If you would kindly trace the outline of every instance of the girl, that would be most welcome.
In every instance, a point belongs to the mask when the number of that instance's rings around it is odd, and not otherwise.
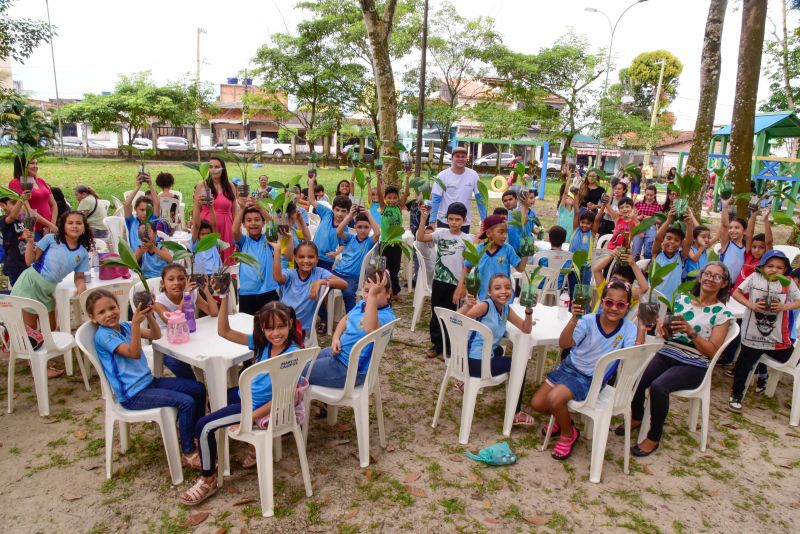
[[[333,275],[328,271],[317,266],[319,259],[317,247],[313,242],[302,241],[293,252],[295,269],[281,269],[279,243],[269,243],[273,248],[273,277],[280,286],[281,296],[281,302],[294,309],[298,321],[301,326],[304,338],[309,334],[309,329],[312,323],[318,297],[321,287],[326,286],[330,288],[344,290],[348,284],[343,280]]]
[[[506,332],[506,322],[509,321],[527,335],[531,332],[533,310],[529,307],[525,308],[525,314],[524,319],[515,313],[510,307],[510,303],[513,298],[513,293],[511,279],[503,274],[496,274],[490,279],[487,298],[478,302],[473,295],[468,295],[464,305],[457,312],[471,318],[475,319],[489,328],[493,336],[492,342],[491,375],[496,376],[510,371],[511,358],[502,357],[504,350],[499,344]],[[484,340],[480,334],[474,332],[470,337],[468,348],[468,357],[469,373],[471,377],[481,377],[482,355]],[[513,424],[521,426],[531,426],[535,424],[535,420],[521,409],[523,393],[521,389]],[[459,389],[463,391],[463,384]]]
[[[575,215],[574,200],[565,183],[561,185],[560,198],[557,207],[557,225],[563,227],[567,232],[566,241],[570,241],[573,233],[573,226]]]
[[[170,226],[174,227],[178,223],[177,218],[178,201],[180,197],[171,191],[175,181],[173,175],[165,172],[160,172],[156,178],[156,184],[161,190],[154,202],[158,202],[161,207],[161,199],[166,199],[167,201],[164,205],[169,207],[169,213],[165,215],[161,209],[162,214],[169,220]]]
[[[742,268],[735,280],[733,284],[733,290],[737,287],[749,276],[754,272],[756,267],[765,253],[773,249],[773,239],[770,221],[770,209],[765,208],[762,214],[764,229],[764,233],[755,234],[755,224],[760,210],[753,210],[750,215],[744,236],[745,250],[744,260]]]
[[[181,447],[184,454],[183,462],[186,466],[199,468],[199,458],[192,436],[195,423],[204,413],[206,404],[206,390],[201,382],[179,378],[155,378],[150,372],[142,346],[141,339],[156,340],[161,337],[161,332],[151,307],[136,309],[130,322],[120,322],[120,309],[114,296],[108,290],[98,289],[86,299],[86,312],[97,326],[95,337],[96,352],[104,373],[120,404],[128,410],[143,410],[167,406],[177,408]],[[150,327],[146,328],[141,325],[146,318]]]
[[[657,188],[653,185],[648,185],[645,190],[644,198],[634,204],[636,215],[641,221],[656,214],[662,212],[662,207],[657,201]],[[655,239],[657,229],[657,225],[653,225],[642,234],[638,234],[634,237],[632,245],[632,254],[635,259],[643,258],[648,259],[652,259],[652,245]]]
[[[358,302],[338,324],[333,334],[331,346],[322,350],[313,366],[311,374],[307,374],[308,367],[304,372],[310,384],[340,389],[344,387],[352,348],[358,340],[396,318],[389,302],[391,291],[388,273],[381,274],[368,269],[364,285],[365,300]],[[362,353],[356,356],[359,360],[355,385],[360,385],[364,382],[371,359],[372,347],[366,347]]]
[[[734,368],[734,378],[729,405],[731,411],[740,412],[742,408],[742,400],[749,374],[760,357],[764,355],[782,363],[787,361],[794,351],[790,332],[788,311],[800,308],[800,291],[793,281],[785,287],[777,280],[768,279],[780,275],[787,275],[791,268],[788,258],[781,251],[769,251],[763,255],[758,265],[760,271],[753,272],[733,293],[733,298],[746,307],[742,320],[741,349]]]
[[[160,213],[160,207],[158,203],[154,204],[151,199],[157,197],[149,175],[145,173],[141,173],[137,176],[136,183],[136,187],[125,199],[123,210],[128,236],[128,243],[133,251],[140,245],[141,241],[138,234],[139,227],[158,218]],[[144,184],[148,184],[150,196],[149,198],[145,195],[137,196],[140,190]],[[146,220],[148,205],[153,210],[149,220]]]
[[[685,259],[683,277],[685,279],[690,279],[689,273],[702,270],[708,262],[708,250],[716,240],[711,238],[710,230],[705,226],[700,225],[694,228],[692,235],[692,244]]]
[[[345,179],[342,180],[338,183],[336,191],[336,196],[342,195],[348,197],[352,203],[356,203],[356,199],[353,194],[354,189],[355,173],[353,172],[349,181]]]
[[[280,302],[269,302],[254,315],[253,333],[249,335],[232,329],[229,325],[227,295],[223,295],[221,306],[221,311],[218,318],[218,334],[229,341],[247,346],[252,350],[257,361],[261,361],[300,349],[301,342],[295,323],[295,315],[292,309]],[[238,386],[228,390],[228,405],[199,419],[194,427],[194,438],[199,442],[201,454],[199,464],[201,475],[192,487],[181,495],[180,501],[189,507],[200,504],[218,491],[216,475],[217,447],[215,431],[241,421],[241,401]],[[252,381],[253,422],[255,422],[270,414],[272,394],[272,382],[269,374],[262,374]],[[245,469],[256,465],[255,449],[250,448],[247,456],[241,464]]]
[[[78,201],[77,211],[82,211],[86,216],[94,237],[104,239],[108,237],[108,232],[102,220],[108,215],[99,204],[99,196],[94,189],[89,186],[83,184],[79,184],[74,188],[76,200]]]
[[[738,217],[731,220],[729,211],[730,199],[724,200],[723,198],[722,202],[721,225],[718,236],[721,245],[719,255],[720,259],[734,276],[738,276],[744,265],[745,260],[746,244],[744,239],[747,223]]]
[[[559,346],[563,349],[570,349],[570,355],[548,374],[545,382],[534,395],[531,404],[533,409],[538,412],[553,415],[556,420],[552,432],[560,432],[560,438],[553,449],[552,458],[563,461],[569,457],[580,434],[572,421],[567,408],[567,402],[571,400],[582,401],[587,396],[597,361],[604,355],[616,350],[643,343],[645,330],[624,319],[631,301],[631,288],[629,284],[612,279],[602,292],[602,313],[581,316],[584,312],[579,305],[572,304],[572,317],[560,335]]]
[[[94,239],[83,212],[69,212],[59,217],[57,234],[50,233],[34,244],[34,234],[26,232],[25,263],[30,266],[21,274],[12,290],[11,295],[33,299],[43,303],[48,311],[51,330],[56,328],[54,295],[56,285],[73,271],[77,297],[86,289],[84,273],[90,270],[89,259],[89,252],[94,246]],[[25,323],[32,328],[37,327],[37,315],[23,311],[23,318]]]
[[[234,230],[239,230],[240,227],[234,226],[234,215],[239,213],[238,205],[235,201],[234,189],[229,181],[224,160],[213,156],[209,160],[209,174],[207,180],[197,183],[195,202],[201,206],[200,219],[211,220],[210,211],[214,208],[217,232],[221,233],[220,238],[231,246],[222,251],[221,255],[223,261],[227,259],[229,255],[233,253],[235,241]],[[212,202],[210,207],[205,199],[207,191],[211,193]]]
[[[677,198],[677,192],[668,189],[667,192],[666,198],[661,211],[667,213],[670,211],[674,202]]]
[[[168,249],[162,248],[161,244],[156,235],[154,227],[152,223],[148,223],[146,232],[142,237],[141,242],[134,251],[135,258],[140,262],[143,273],[146,278],[155,278],[160,276],[165,266],[172,261],[172,253]]]
[[[216,232],[216,215],[214,210],[209,211],[210,220],[201,219],[200,216],[201,209],[199,203],[195,202],[192,212],[192,239],[191,246],[194,251],[199,240],[212,233]],[[209,275],[216,273],[221,265],[221,259],[218,246],[211,247],[211,249],[195,254],[194,259],[194,273]]]
[[[591,269],[597,287],[601,287],[606,280],[604,273],[613,260],[617,260],[608,280],[612,281],[616,279],[631,285],[632,301],[637,301],[641,295],[648,291],[649,285],[645,275],[641,269],[636,263],[630,253],[622,254],[619,249],[614,249],[612,253],[597,261]]]
[[[619,215],[620,207],[620,201],[627,196],[627,184],[619,180],[613,187],[611,198],[606,202],[601,204],[599,207],[601,211],[605,208],[597,233],[600,236],[613,233],[615,228],[615,222]],[[631,209],[633,207],[631,202]]]

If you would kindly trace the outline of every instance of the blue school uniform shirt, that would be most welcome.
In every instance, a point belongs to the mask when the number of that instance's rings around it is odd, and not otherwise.
[[[319,251],[319,255],[322,261],[333,261],[325,255],[328,253],[334,251],[338,248],[340,241],[337,235],[337,227],[334,223],[333,218],[333,213],[331,209],[318,203],[315,211],[320,218],[320,222],[314,235],[313,240]]]
[[[54,284],[58,284],[69,274],[73,272],[86,272],[90,270],[89,259],[89,251],[79,244],[74,250],[65,243],[58,243],[53,233],[46,235],[35,244],[42,252],[41,256],[32,266],[44,279]]]
[[[682,276],[682,270],[681,265],[682,259],[680,251],[676,251],[671,258],[667,256],[662,249],[655,259],[657,265],[661,266],[676,262],[679,265],[669,273],[661,284],[654,288],[668,299],[671,299],[673,294],[681,282]]]
[[[272,400],[272,383],[270,373],[264,373],[255,377],[251,383],[252,403],[253,410],[257,409]],[[270,357],[271,346],[268,342],[266,346],[257,357],[258,362],[264,361]],[[292,343],[280,354],[292,352],[301,349],[296,344]],[[252,334],[248,336],[248,348],[255,351],[254,338]],[[240,398],[241,398],[241,392],[237,392]]]
[[[142,270],[146,278],[161,277],[163,268],[168,265],[168,262],[166,261],[156,253],[144,252],[141,258],[141,264]],[[156,247],[161,248],[160,243]]]
[[[535,224],[534,217],[536,217],[534,210],[529,208],[526,223],[523,229],[517,227],[510,224],[507,225],[508,233],[508,242],[515,250],[519,249],[520,244],[523,237],[532,236]]]
[[[120,331],[103,326],[99,327],[94,337],[97,354],[105,375],[115,395],[122,404],[150,385],[153,380],[153,376],[150,371],[143,350],[138,359],[128,358],[116,353],[116,349],[122,344],[131,344],[131,322],[122,322],[120,326]]]
[[[736,245],[733,241],[729,241],[728,245],[724,251],[720,250],[720,260],[725,264],[729,271],[733,280],[737,279],[738,273],[742,270],[745,260],[745,247],[744,243],[740,246]]]
[[[194,259],[194,273],[197,274],[210,275],[216,273],[221,265],[221,259],[217,245],[208,250],[195,254]],[[192,248],[192,251],[195,251],[199,240],[193,240],[191,244]]]
[[[583,316],[578,322],[573,333],[573,338],[575,345],[571,348],[569,357],[572,365],[581,373],[587,376],[592,376],[597,362],[602,356],[619,349],[636,345],[637,329],[633,322],[626,319],[621,320],[615,329],[607,335],[600,326],[600,314],[591,313]]]
[[[580,250],[589,251],[590,243],[592,235],[591,229],[584,232],[579,227],[574,229],[574,233],[570,241],[569,251],[574,254],[576,252]]]
[[[347,320],[345,329],[340,338],[341,350],[336,357],[339,362],[346,367],[349,363],[351,350],[356,343],[368,334],[364,328],[364,319],[366,302],[362,300],[357,303],[347,315]],[[372,344],[369,344],[362,352],[359,356],[358,370],[358,374],[362,375],[366,374],[371,360],[372,350]],[[379,326],[382,326],[394,320],[395,316],[391,306],[387,305],[378,309],[378,318]]]
[[[259,266],[258,270],[241,262],[239,266],[239,273],[240,295],[256,295],[266,293],[277,289],[278,285],[272,275],[273,253],[272,247],[268,244],[264,235],[260,235],[258,239],[254,239],[248,234],[243,234],[241,238],[236,244],[239,251],[252,255],[256,260]]]
[[[128,241],[131,249],[135,250],[141,243],[138,232],[139,228],[141,224],[134,212],[131,216],[125,218],[125,222],[128,234]],[[151,214],[150,222],[157,220],[156,216]]]
[[[382,215],[380,211],[380,206],[378,202],[372,202],[369,210],[372,217],[380,227],[382,219]]]
[[[331,273],[323,268],[315,267],[305,279],[301,278],[299,271],[296,269],[283,269],[282,273],[286,279],[285,282],[280,285],[281,301],[295,310],[296,318],[300,323],[304,331],[308,329],[312,323],[317,301],[309,298],[310,285],[317,281],[330,279]]]
[[[367,236],[363,241],[359,241],[356,234],[348,232],[342,240],[344,247],[340,261],[336,264],[335,271],[349,277],[359,277],[361,272],[361,266],[364,258],[369,251],[375,244],[371,236]]]
[[[685,259],[683,273],[683,279],[688,279],[691,272],[700,270],[706,265],[708,261],[708,257],[707,250],[704,250],[700,256],[697,261],[692,260],[689,256]],[[691,249],[692,253],[697,253],[697,247],[692,245]],[[697,277],[695,276],[693,279]]]
[[[502,246],[497,248],[494,253],[486,252],[482,257],[477,267],[481,280],[481,286],[478,295],[478,299],[482,300],[486,298],[490,279],[496,274],[503,274],[510,277],[512,266],[516,266],[520,263],[521,259],[513,248],[508,243],[504,243]],[[479,254],[487,245],[485,242],[478,247]],[[471,268],[474,267],[470,262],[465,260],[464,265]]]
[[[481,317],[477,319],[480,323],[488,327],[492,334],[492,357],[494,357],[494,351],[499,345],[502,338],[506,331],[506,324],[509,312],[509,305],[506,303],[500,311],[491,299],[486,299],[482,301],[488,304],[487,312]],[[470,334],[468,356],[473,359],[482,359],[482,355],[484,340],[482,335],[473,330]]]

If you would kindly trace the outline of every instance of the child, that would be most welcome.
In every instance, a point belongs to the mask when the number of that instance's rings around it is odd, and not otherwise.
[[[573,233],[573,222],[575,218],[575,204],[572,194],[564,183],[561,187],[561,192],[559,201],[557,205],[557,225],[565,229],[567,233],[566,241],[570,241]]]
[[[517,191],[513,189],[508,189],[502,193],[502,203],[504,208],[509,212],[516,210],[518,206],[518,202]]]
[[[156,340],[161,337],[161,331],[150,307],[136,309],[130,322],[119,322],[121,310],[114,296],[108,290],[98,289],[86,299],[86,312],[98,327],[94,338],[97,355],[106,377],[120,404],[128,410],[145,410],[158,407],[175,407],[178,412],[178,422],[184,466],[199,467],[199,456],[192,437],[195,422],[204,414],[206,403],[206,390],[201,382],[179,378],[152,377],[142,346],[141,339]],[[146,318],[148,322],[147,329],[141,325]]]
[[[301,241],[311,241],[312,237],[308,225],[308,212],[299,206],[295,206],[295,202],[290,202],[287,207],[286,211],[287,217],[291,224],[289,234],[280,236],[279,241],[283,253],[280,257],[282,268],[289,269],[294,269],[294,259],[292,253],[293,249],[299,245]],[[270,265],[266,267],[270,270]]]
[[[478,239],[486,241],[478,247],[478,252],[487,249],[477,266],[473,266],[470,262],[465,261],[464,266],[454,298],[460,299],[465,293],[465,282],[467,273],[474,267],[478,269],[481,280],[481,285],[477,297],[482,300],[486,298],[489,280],[496,274],[503,274],[510,278],[512,265],[518,271],[523,271],[525,264],[525,260],[520,258],[512,247],[506,242],[507,236],[507,224],[498,215],[493,215],[486,218],[483,222],[483,229]]]
[[[345,195],[336,195],[330,208],[321,203],[315,198],[310,198],[309,201],[315,212],[320,218],[313,240],[319,252],[319,267],[331,272],[336,255],[339,253],[340,242],[337,233],[337,228],[347,215],[353,205],[349,197]],[[310,179],[309,188],[313,187],[316,183],[315,179]]]
[[[278,286],[272,275],[273,249],[268,243],[263,231],[267,215],[255,203],[254,199],[247,199],[244,209],[237,209],[233,224],[233,238],[239,251],[249,254],[256,258],[259,268],[256,269],[244,263],[239,263],[239,308],[241,312],[253,315],[265,304],[279,299]],[[242,224],[245,228],[246,234],[241,233]]]
[[[786,275],[791,269],[788,258],[781,251],[769,251],[763,255],[758,265],[763,272],[756,271],[743,281],[733,294],[733,298],[746,307],[742,321],[741,350],[734,368],[734,379],[728,407],[733,411],[740,412],[742,408],[742,400],[749,374],[760,357],[764,355],[782,363],[787,361],[794,351],[790,333],[788,311],[800,309],[800,291],[793,281],[786,288],[777,280],[770,282],[767,277],[778,275]]]
[[[692,244],[685,260],[683,276],[683,280],[696,279],[696,276],[690,276],[690,273],[702,270],[708,262],[708,250],[712,244],[710,230],[705,226],[701,225],[694,228],[692,235]]]
[[[644,339],[644,329],[625,319],[631,299],[631,289],[629,284],[612,279],[602,292],[603,313],[583,315],[584,310],[574,303],[572,307],[572,317],[560,335],[559,346],[563,349],[570,349],[570,355],[547,375],[547,379],[535,394],[531,402],[532,410],[554,416],[555,420],[552,431],[561,435],[553,450],[552,458],[564,461],[571,455],[580,433],[573,423],[567,408],[567,401],[583,401],[587,396],[597,361],[604,355],[616,350],[642,343]]]
[[[657,201],[657,191],[655,186],[651,184],[646,187],[643,199],[634,204],[635,214],[641,221],[663,211],[662,207]],[[634,260],[641,258],[648,259],[652,259],[652,246],[657,230],[657,225],[653,225],[647,229],[644,233],[634,236],[632,246]],[[633,190],[633,184],[631,189]]]
[[[210,221],[204,219],[200,220],[200,207],[197,203],[193,206],[192,221],[192,250],[195,251],[198,243],[201,239],[210,234],[216,232],[216,217],[214,209],[209,211]],[[221,259],[218,246],[215,246],[199,253],[195,253],[193,273],[198,274],[211,275],[217,272],[221,265]]]
[[[333,388],[343,388],[345,384],[352,348],[363,337],[395,319],[394,313],[389,303],[391,291],[388,273],[379,273],[372,271],[367,273],[364,285],[365,299],[354,306],[339,322],[332,336],[331,347],[322,350],[316,360],[310,374],[307,374],[308,366],[304,372],[310,384]],[[364,382],[371,361],[372,347],[368,345],[358,357],[359,361],[355,382],[356,387]]]
[[[489,328],[493,335],[492,344],[492,356],[490,365],[491,375],[496,376],[510,371],[511,363],[511,358],[503,357],[503,349],[500,343],[506,331],[506,322],[509,321],[522,332],[528,335],[531,331],[533,309],[527,306],[524,311],[524,319],[516,314],[510,307],[510,303],[513,299],[513,293],[511,279],[503,274],[494,274],[489,281],[488,298],[478,301],[471,295],[467,296],[465,305],[460,308],[458,312],[479,322]],[[484,342],[489,341],[483,339],[481,334],[474,332],[469,337],[468,354],[469,376],[474,377],[481,377],[482,357]],[[534,426],[535,420],[521,409],[522,403],[524,383],[523,379],[515,414],[513,421],[513,425],[526,426]]]
[[[335,267],[333,274],[347,282],[347,288],[342,292],[346,310],[348,314],[355,305],[362,263],[366,255],[380,238],[380,227],[373,218],[370,213],[361,206],[353,205],[350,211],[337,228],[337,235],[344,246],[341,258]],[[355,234],[348,232],[347,227],[351,220],[355,220]],[[368,236],[371,229],[373,233],[372,237]]]
[[[279,243],[272,243],[273,249],[273,277],[280,286],[281,302],[292,308],[302,329],[304,338],[309,334],[319,293],[323,286],[343,290],[347,288],[347,283],[342,279],[332,275],[329,271],[318,266],[319,258],[318,250],[314,242],[302,241],[293,251],[295,269],[286,269],[281,267]]]
[[[397,186],[391,185],[383,187],[382,174],[378,174],[378,199],[381,210],[381,241],[384,242],[390,234],[390,230],[394,227],[403,228],[402,209],[405,205],[409,195],[409,181],[411,172],[406,172],[404,192],[401,196]],[[402,255],[402,248],[398,245],[384,246],[383,255],[386,259],[386,267],[389,273],[393,295],[398,295],[401,289],[398,275],[401,267]]]
[[[469,235],[462,232],[461,228],[466,218],[467,210],[463,203],[455,202],[448,206],[447,213],[447,220],[448,228],[437,228],[431,233],[427,233],[426,229],[430,212],[430,206],[422,206],[420,223],[416,233],[416,240],[423,243],[433,243],[436,248],[436,258],[431,287],[431,311],[437,306],[452,310],[457,308],[457,299],[454,297],[464,265],[463,252],[465,248],[464,240],[469,239]],[[432,311],[429,330],[430,334],[431,346],[425,353],[428,358],[435,358],[440,356],[443,350],[442,333],[438,320]]]
[[[609,277],[609,281],[618,280],[630,284],[632,288],[632,302],[639,300],[640,296],[648,291],[649,285],[645,275],[633,259],[631,252],[623,254],[619,249],[615,249],[612,253],[598,260],[592,268],[592,274],[597,285],[599,288],[606,280],[604,273],[607,267],[616,259],[614,268]],[[632,286],[636,281],[637,287]]]
[[[674,292],[681,283],[683,261],[687,256],[691,242],[685,239],[685,234],[683,230],[672,226],[675,214],[674,206],[669,212],[666,221],[658,230],[652,249],[653,260],[660,266],[670,263],[677,263],[678,267],[674,268],[664,279],[662,283],[653,288],[670,300]],[[689,208],[685,218],[687,231],[693,232],[693,217]]]
[[[74,279],[77,297],[86,289],[84,273],[90,270],[89,253],[94,247],[94,241],[85,216],[82,212],[69,212],[60,216],[58,220],[57,232],[48,234],[35,243],[31,232],[26,232],[25,263],[30,266],[22,272],[12,289],[11,295],[33,299],[44,304],[49,313],[49,319],[51,330],[56,328],[54,294],[56,286],[70,273],[74,272]],[[23,310],[24,323],[34,329],[37,325],[37,315]]]
[[[141,265],[143,273],[146,278],[153,278],[160,277],[164,268],[168,264],[172,261],[172,252],[162,247],[160,240],[156,237],[155,229],[152,223],[148,223],[146,232],[142,235],[140,244],[134,251],[134,256]]]
[[[136,186],[132,192],[126,197],[123,209],[128,236],[128,243],[133,251],[141,244],[141,240],[138,234],[139,226],[144,223],[152,221],[158,218],[160,211],[160,206],[152,202],[151,198],[155,198],[156,194],[151,181],[149,174],[141,173],[137,177]],[[145,183],[149,186],[150,198],[146,196],[137,197],[138,192]],[[152,214],[149,221],[145,221],[148,206],[152,208]]]
[[[160,209],[160,213],[164,214],[169,221],[170,225],[174,227],[178,223],[177,216],[178,201],[179,197],[170,190],[174,184],[174,178],[172,174],[165,172],[160,172],[156,178],[156,183],[162,191],[157,196],[159,207],[168,207],[170,213],[164,213],[164,209]],[[162,199],[164,201],[162,206]]]
[[[495,207],[492,214],[501,217],[504,222],[508,222],[508,214],[509,214],[508,210],[504,207]]]
[[[355,204],[357,199],[354,197],[353,193],[354,189],[355,173],[353,172],[349,181],[345,179],[342,180],[338,183],[336,191],[335,196],[344,196],[350,199],[351,203]]]
[[[25,252],[28,239],[22,222],[24,204],[9,197],[1,197],[0,206],[3,210],[4,215],[0,219],[0,236],[2,234],[4,254],[2,269],[4,274],[9,277],[10,286],[16,285],[17,280],[28,265],[25,260]],[[51,231],[57,231],[57,227],[37,213],[36,219],[39,224]],[[30,192],[25,192],[20,196],[27,201],[30,196]],[[34,235],[31,230],[31,238]]]
[[[770,209],[764,209],[763,213],[764,233],[754,234],[756,219],[758,215],[758,210],[754,210],[750,215],[744,239],[745,249],[744,261],[740,272],[733,285],[734,289],[740,285],[748,276],[754,272],[756,267],[765,253],[773,249],[773,238],[769,219],[770,213]]]
[[[295,316],[292,309],[280,302],[269,302],[255,314],[252,335],[234,330],[229,326],[227,294],[222,300],[218,323],[218,334],[229,341],[246,346],[253,350],[255,360],[261,361],[298,350],[302,343],[295,325]],[[196,506],[215,494],[218,490],[216,475],[217,452],[216,431],[241,421],[241,397],[238,386],[228,390],[228,405],[199,419],[194,428],[194,437],[200,444],[200,463],[201,475],[193,486],[181,495],[180,502],[188,506]],[[253,379],[251,387],[252,395],[253,421],[257,422],[270,414],[272,395],[273,394],[271,376],[266,372]],[[247,456],[242,463],[242,467],[247,468],[253,467],[257,463],[255,451],[251,446]]]
[[[731,220],[729,211],[730,199],[724,200],[722,200],[721,225],[718,236],[720,243],[720,260],[725,264],[732,276],[737,277],[744,264],[746,248],[744,238],[744,234],[747,223],[738,217]]]
[[[531,207],[534,200],[533,194],[529,193],[520,193],[518,197],[519,205],[517,209],[517,198],[515,194],[514,199],[514,205],[513,209],[509,209],[509,218],[512,212],[517,210],[520,215],[521,229],[514,225],[508,225],[508,243],[516,250],[518,250],[521,242],[524,237],[532,236],[536,220],[536,215],[534,211]],[[506,197],[504,197],[504,204],[508,210],[508,207],[505,202]]]
[[[629,240],[631,229],[639,222],[634,214],[634,208],[633,201],[628,197],[624,197],[618,200],[617,211],[610,211],[609,214],[611,218],[615,220],[615,224],[613,232],[607,246],[608,250],[613,250],[619,247],[631,247]],[[600,216],[604,212],[608,203],[604,203],[600,209]]]

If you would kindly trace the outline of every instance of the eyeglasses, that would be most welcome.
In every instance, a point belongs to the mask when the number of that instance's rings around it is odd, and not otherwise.
[[[615,301],[610,299],[603,299],[602,302],[604,309],[614,309],[623,310],[628,307],[628,303],[626,302]]]
[[[703,272],[702,274],[702,278],[708,279],[713,281],[716,282],[720,282],[724,281],[726,277],[724,275],[713,273],[707,272]]]

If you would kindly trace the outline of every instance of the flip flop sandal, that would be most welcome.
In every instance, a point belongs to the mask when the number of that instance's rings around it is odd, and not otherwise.
[[[188,506],[195,506],[203,502],[218,492],[218,487],[215,483],[213,487],[208,484],[201,478],[199,478],[194,485],[181,495],[180,502]]]
[[[65,370],[64,369],[60,369],[53,367],[48,367],[47,369],[48,379],[52,379],[57,378],[65,374]]]
[[[257,459],[256,454],[253,450],[248,447],[248,453],[242,461],[240,466],[244,469],[249,469],[257,465]]]
[[[580,431],[575,427],[573,425],[573,433],[571,437],[567,439],[561,437],[555,446],[551,454],[552,458],[562,461],[568,459],[572,453],[575,445],[580,435]]]
[[[530,415],[524,412],[518,412],[514,417],[512,424],[514,426],[530,427],[535,426],[536,422],[534,418]]]

